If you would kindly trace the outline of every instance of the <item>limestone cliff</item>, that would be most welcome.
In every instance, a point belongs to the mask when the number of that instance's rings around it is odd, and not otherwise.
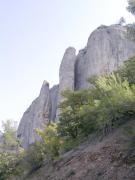
[[[61,92],[63,92],[63,91],[68,89],[69,90],[74,90],[75,88],[75,71],[76,55],[76,50],[72,47],[68,47],[70,48],[67,48],[65,52],[60,66],[59,75],[59,88],[58,101],[58,105],[59,107],[59,103],[63,101],[63,96],[62,98]],[[58,117],[60,112],[60,111],[57,107],[57,111],[56,118],[58,121]]]
[[[87,46],[83,49],[79,51],[78,55],[76,57],[76,50],[71,47],[66,50],[64,54],[60,68],[59,77],[59,86],[56,86],[49,90],[49,83],[44,83],[41,89],[40,95],[32,104],[24,114],[21,120],[18,130],[18,136],[21,138],[23,147],[27,147],[29,143],[30,144],[39,139],[35,133],[33,128],[42,128],[42,124],[51,121],[55,121],[58,117],[59,113],[58,106],[62,100],[61,91],[68,89],[72,90],[89,87],[87,79],[93,75],[98,75],[104,73],[108,73],[118,68],[118,66],[122,64],[122,62],[126,60],[131,56],[135,55],[135,43],[128,36],[127,27],[122,26],[118,25],[113,25],[108,27],[106,26],[102,26],[95,30],[90,36],[88,40]]]
[[[84,88],[89,86],[88,81],[87,83],[87,78],[92,76],[93,75],[98,75],[102,73],[107,73],[112,71],[116,69],[120,66],[122,62],[126,60],[131,56],[135,55],[135,43],[128,38],[128,36],[127,27],[125,27],[118,25],[113,25],[108,27],[106,26],[102,26],[97,29],[90,35],[86,48],[80,51],[77,57],[76,66],[76,75],[75,73],[76,78],[75,85],[76,89]]]
[[[51,122],[52,121],[55,121],[56,117],[56,114],[58,102],[58,97],[59,89],[59,85],[54,85],[56,86],[53,86],[50,90],[51,105],[51,109],[49,118]]]
[[[26,149],[28,145],[34,142],[36,141],[34,140],[39,140],[39,138],[35,132],[34,129],[37,128],[42,128],[44,124],[46,124],[51,120],[49,119],[55,117],[56,113],[57,96],[58,90],[58,86],[56,86],[51,89],[49,89],[49,83],[45,81],[44,81],[39,95],[38,98],[35,99],[30,106],[26,111],[23,116],[20,122],[17,134],[18,137],[20,138],[22,146]]]

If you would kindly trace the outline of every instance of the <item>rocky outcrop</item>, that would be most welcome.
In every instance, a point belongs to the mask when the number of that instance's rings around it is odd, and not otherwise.
[[[58,117],[60,112],[58,108],[59,103],[63,101],[63,97],[61,96],[61,92],[67,89],[72,90],[80,89],[89,87],[90,85],[87,81],[88,78],[94,75],[98,75],[104,73],[108,73],[118,68],[122,63],[122,62],[126,60],[131,56],[135,55],[135,43],[128,36],[128,32],[127,28],[119,25],[113,25],[108,27],[106,26],[102,26],[95,30],[90,36],[88,40],[87,46],[83,49],[79,51],[78,55],[76,57],[76,51],[74,48],[70,47],[65,51],[60,68],[59,75],[59,85],[53,87],[53,88],[49,89],[49,85],[46,81],[43,85],[39,96],[32,104],[24,114],[21,120],[18,130],[18,135],[22,141],[22,146],[26,148],[30,144],[39,139],[33,130],[36,128],[42,128],[42,125],[45,123],[58,120]]]
[[[50,121],[54,122],[56,118],[56,114],[58,102],[58,97],[59,89],[59,85],[55,85],[57,86],[53,86],[50,90],[51,105],[50,116],[49,117]]]
[[[75,89],[74,84],[75,86],[75,68],[76,56],[76,52],[75,48],[71,47],[67,48],[65,52],[60,66],[59,75],[59,87],[58,104],[59,107],[60,102],[62,102],[64,98],[63,97],[61,94],[64,90],[73,90]],[[56,119],[58,120],[58,118],[60,111],[58,107],[57,111]]]
[[[43,128],[44,124],[48,124],[50,121],[54,121],[56,117],[57,102],[58,96],[58,92],[59,86],[57,85],[49,89],[49,83],[45,81],[44,81],[39,95],[38,98],[35,99],[30,106],[23,115],[22,119],[21,119],[17,133],[17,136],[20,138],[22,146],[26,149],[28,145],[34,142],[36,141],[34,140],[40,140],[39,136],[35,133],[35,128]]]
[[[3,143],[3,135],[1,131],[0,132],[0,152],[3,150],[1,146]]]
[[[76,55],[76,51],[73,47],[69,47],[65,52],[60,66],[59,75],[59,101],[61,101],[61,97],[62,98],[60,94],[61,94],[61,92],[68,89],[69,90],[74,90],[75,76],[75,69]]]
[[[42,125],[49,122],[49,116],[51,105],[50,95],[49,90],[49,85],[45,80],[40,91],[39,97],[34,100],[31,105],[26,111],[23,116],[20,122],[17,134],[18,136],[21,140],[22,146],[25,148],[27,148],[28,145],[32,143],[36,140],[39,140],[39,138],[35,132],[34,129],[37,128],[42,128]]]
[[[113,25],[108,27],[106,26],[102,26],[95,30],[90,36],[88,40],[87,47],[79,52],[76,63],[76,78],[75,85],[76,89],[85,88],[89,87],[89,82],[88,84],[87,79],[93,75],[97,75],[110,72],[116,69],[120,66],[122,62],[126,60],[131,56],[135,55],[135,43],[128,38],[128,32],[127,27],[122,26],[118,25]]]

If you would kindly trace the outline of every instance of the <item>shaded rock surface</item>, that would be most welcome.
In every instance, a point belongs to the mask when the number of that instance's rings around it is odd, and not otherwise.
[[[0,130],[0,152],[4,151],[3,150],[3,148],[1,146],[3,143],[3,135],[1,131]]]
[[[26,148],[30,144],[39,139],[34,132],[34,128],[41,128],[43,123],[46,123],[52,121],[57,121],[60,111],[58,108],[60,102],[62,102],[63,98],[61,95],[61,92],[67,89],[72,90],[78,89],[85,88],[89,87],[91,85],[86,80],[93,75],[97,75],[110,72],[118,68],[122,63],[124,61],[135,54],[135,43],[128,37],[128,33],[127,28],[119,25],[113,25],[108,27],[106,26],[102,26],[96,29],[90,36],[88,40],[87,46],[83,49],[79,51],[78,55],[76,57],[76,51],[73,47],[69,47],[65,52],[62,61],[59,72],[59,85],[55,86],[50,90],[48,83],[43,84],[39,97],[36,99],[24,114],[21,120],[18,130],[18,135],[22,141],[22,146]]]

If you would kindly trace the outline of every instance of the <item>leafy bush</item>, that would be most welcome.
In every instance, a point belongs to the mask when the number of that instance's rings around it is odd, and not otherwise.
[[[123,66],[121,67],[120,68],[117,72],[118,74],[119,72],[119,74],[122,79],[122,80],[126,80],[130,83],[128,84],[135,84],[135,56],[129,59],[130,60],[125,61]]]
[[[51,160],[59,156],[60,142],[60,140],[57,133],[57,125],[53,123],[53,124],[46,125],[42,130],[40,129],[35,129],[36,133],[41,137],[41,141],[33,143],[34,144],[29,145],[28,149],[27,149],[25,157],[26,165],[30,171],[31,172],[32,172],[38,169],[43,165],[46,160]]]
[[[59,156],[60,144],[61,142],[57,132],[57,125],[54,123],[52,123],[50,124],[46,126],[45,126],[43,130],[39,129],[36,129],[37,134],[41,137],[41,143],[44,148],[44,153],[47,155],[45,156],[50,156],[52,159],[57,157]]]
[[[0,180],[7,180],[9,177],[19,175],[23,172],[23,169],[21,164],[23,157],[24,156],[23,151],[22,152],[6,153],[8,152],[2,153],[0,153]]]
[[[40,168],[43,164],[45,156],[45,152],[44,147],[40,142],[36,142],[32,144],[31,144],[26,151],[26,153],[24,158],[25,162],[25,165],[30,172],[32,172]]]
[[[135,98],[134,89],[133,85],[131,88],[127,80],[123,80],[123,82],[118,74],[114,75],[115,74],[109,74],[111,75],[102,76],[98,77],[94,84],[97,92],[98,105],[96,109],[98,115],[97,120],[97,122],[101,128],[103,128],[107,126],[112,127],[120,124],[124,119],[133,114],[135,114],[135,110],[133,105],[135,104]]]
[[[135,14],[135,0],[128,0],[128,5],[127,10],[133,14],[134,16]]]
[[[96,131],[102,130],[105,135],[109,132],[114,128],[122,124],[133,116],[135,116],[135,59],[134,57],[127,61],[126,61],[123,67],[118,71],[108,75],[99,76],[99,77],[95,76],[89,79],[89,81],[93,86],[93,88],[86,90],[82,90],[73,92],[71,91],[67,91],[63,92],[64,100],[60,105],[61,111],[58,126],[58,131],[61,136],[68,137],[72,139],[75,139],[81,136],[82,137],[86,136]]]
[[[88,107],[90,107],[94,104],[94,100],[92,96],[91,97],[91,92],[87,90],[82,90],[78,91],[74,91],[76,92],[69,91],[65,91],[63,94],[64,98],[65,96],[65,101],[60,104],[61,113],[60,116],[58,126],[58,130],[61,136],[68,136],[74,138],[75,138],[81,133],[83,133],[83,129],[87,134],[86,128],[88,130],[84,122],[85,121],[87,120],[88,113],[85,113],[88,111]],[[94,127],[95,123],[95,121],[91,120],[91,126],[93,122],[93,127]],[[90,130],[94,129],[94,128],[90,128],[92,129]],[[84,128],[84,129],[82,128],[83,126]]]
[[[17,131],[15,126],[13,124],[12,120],[8,120],[4,122],[3,123],[3,131],[2,135],[3,143],[1,145],[1,149],[2,147],[4,151],[9,150],[17,150],[19,146],[19,141],[16,136],[16,131]]]
[[[82,137],[78,137],[75,139],[74,139],[67,137],[62,137],[61,140],[61,144],[60,148],[61,146],[60,151],[62,154],[71,150],[77,146],[82,142]]]

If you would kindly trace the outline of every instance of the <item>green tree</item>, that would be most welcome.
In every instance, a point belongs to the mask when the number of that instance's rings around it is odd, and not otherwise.
[[[130,60],[125,61],[123,66],[121,67],[120,68],[117,72],[118,74],[119,72],[119,74],[122,79],[122,80],[126,80],[131,84],[135,84],[135,56],[129,59]]]
[[[47,156],[52,158],[52,159],[57,157],[59,156],[60,144],[60,139],[58,135],[57,128],[57,124],[53,123],[46,125],[43,130],[39,129],[37,129],[35,130],[37,134],[41,137],[41,143],[44,150],[44,153],[46,157],[47,157]]]
[[[45,152],[44,148],[45,148],[42,143],[38,142],[36,142],[30,145],[29,146],[25,153],[24,159],[25,161],[25,170],[27,167],[27,170],[31,172],[31,173],[36,170],[40,168],[43,164],[45,157]]]
[[[98,77],[94,84],[97,91],[98,91],[98,95],[97,98],[99,102],[98,104],[97,111],[98,114],[97,121],[98,122],[100,127],[104,129],[107,126],[111,128],[120,123],[128,116],[133,113],[135,113],[134,105],[135,103],[135,99],[134,88],[132,87],[130,87],[129,82],[126,80],[122,80],[119,75],[120,74],[116,74],[112,73],[113,74]]]
[[[6,152],[0,153],[0,180],[6,180],[12,178],[10,179],[15,179],[10,177],[21,175],[23,172],[22,159],[23,161],[24,154],[23,149],[22,151],[14,152]]]
[[[13,121],[12,120],[8,120],[4,122],[3,123],[3,135],[2,133],[3,139],[3,145],[2,145],[5,150],[8,149],[6,150],[11,150],[17,148],[19,143],[19,142],[16,136],[16,131],[17,131],[15,126],[14,125]]]
[[[60,106],[61,111],[58,125],[58,129],[61,135],[64,136],[68,136],[72,138],[77,138],[80,134],[85,132],[85,134],[88,130],[88,127],[86,123],[83,122],[87,120],[91,123],[91,126],[93,122],[91,117],[91,119],[88,118],[88,109],[93,106],[94,102],[93,96],[92,95],[92,91],[86,90],[82,90],[78,91],[74,91],[76,92],[68,91],[63,92],[63,95],[65,99],[64,102],[61,103]],[[89,129],[90,131],[90,127],[89,125]],[[86,130],[87,128],[87,131]]]
[[[90,78],[90,82],[93,86],[93,88],[87,90],[75,91],[76,92],[68,91],[64,92],[63,94],[65,98],[64,102],[62,102],[60,106],[61,110],[58,127],[59,131],[62,136],[66,136],[74,139],[80,136],[82,137],[90,134],[97,130],[103,130],[104,135],[105,134],[110,131],[117,126],[118,126],[135,114],[135,108],[134,110],[135,102],[135,92],[134,77],[134,73],[135,63],[129,60],[123,68],[121,77],[118,73],[112,73],[112,74],[95,77]]]
[[[121,26],[125,24],[126,24],[126,19],[125,21],[124,17],[121,17],[118,22],[118,25],[122,25]]]
[[[135,0],[128,0],[128,5],[127,10],[133,14],[134,16],[135,14]]]

